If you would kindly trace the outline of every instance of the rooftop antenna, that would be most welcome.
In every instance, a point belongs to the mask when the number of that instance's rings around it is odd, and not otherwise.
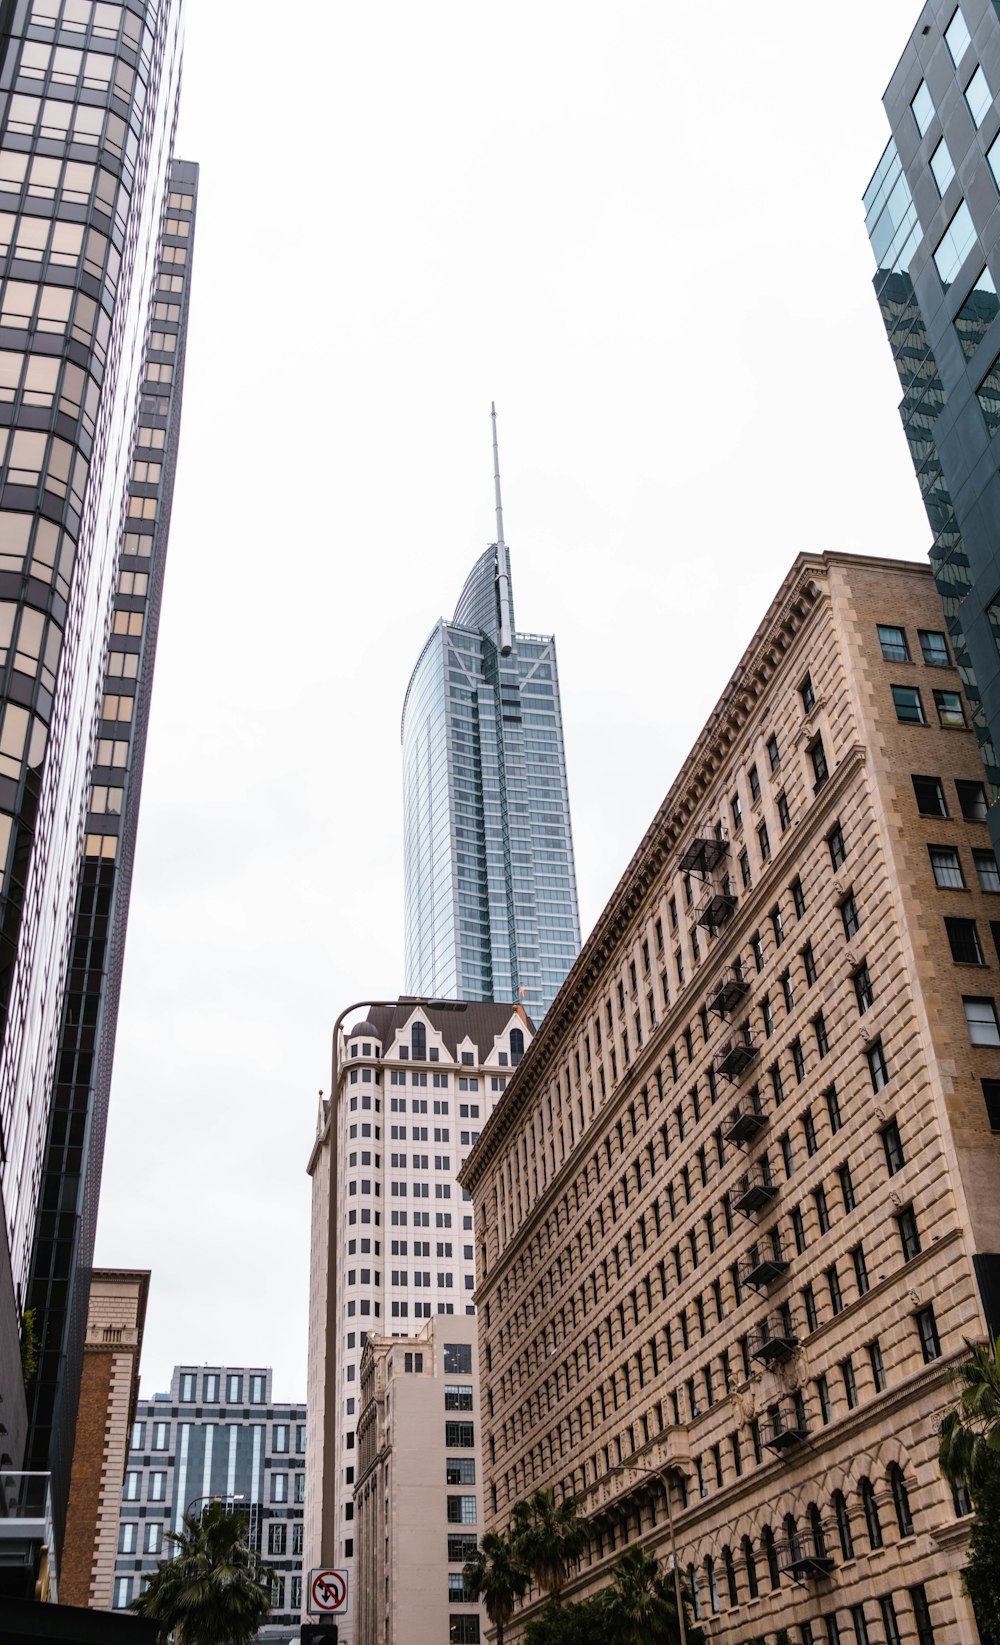
[[[496,548],[497,552],[497,595],[500,631],[500,655],[508,656],[512,648],[512,631],[509,564],[507,548],[504,537],[498,451],[497,424],[495,403],[491,401],[491,411],[494,465],[495,499],[497,530]]]

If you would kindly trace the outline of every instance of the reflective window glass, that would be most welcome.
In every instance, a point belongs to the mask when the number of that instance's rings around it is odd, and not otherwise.
[[[934,253],[934,261],[943,284],[947,286],[953,281],[973,247],[976,237],[974,227],[967,203],[963,200],[953,216]]]
[[[934,115],[934,103],[926,83],[922,81],[910,105],[916,124],[921,136],[925,134]]]
[[[977,390],[976,396],[982,411],[991,438],[1000,427],[1000,355],[994,361],[989,371]]]
[[[939,194],[943,197],[949,184],[955,176],[955,168],[945,141],[943,137],[936,147],[931,157],[930,165]]]
[[[981,67],[977,67],[976,71],[965,90],[965,100],[977,129],[981,126],[992,103],[991,93],[984,73]]]
[[[957,69],[972,41],[960,7],[955,11],[945,31],[945,37],[952,60]]]
[[[940,667],[950,667],[950,660],[945,633],[938,631],[928,631],[918,629],[918,637],[924,662],[927,666]]]

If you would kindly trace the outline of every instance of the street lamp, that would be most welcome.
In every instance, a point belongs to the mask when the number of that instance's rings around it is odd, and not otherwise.
[[[189,1516],[193,1508],[200,1503],[209,1502],[231,1503],[244,1501],[244,1493],[228,1493],[224,1495],[210,1494],[196,1497],[189,1502],[185,1512],[185,1518]]]
[[[672,1510],[671,1482],[673,1478],[684,1478],[682,1471],[676,1464],[667,1463],[662,1468],[653,1468],[638,1464],[614,1464],[608,1471],[613,1474],[622,1474],[632,1472],[644,1473],[660,1480],[663,1486],[667,1502],[668,1525],[673,1571],[675,1596],[681,1645],[687,1645],[687,1633]]]

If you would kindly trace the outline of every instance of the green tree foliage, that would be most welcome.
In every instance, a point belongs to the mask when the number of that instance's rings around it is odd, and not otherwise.
[[[971,1600],[984,1645],[997,1645],[1000,1640],[1000,1341],[992,1353],[985,1345],[966,1342],[970,1356],[956,1369],[955,1380],[960,1390],[957,1406],[943,1418],[939,1431],[939,1461],[943,1475],[953,1485],[966,1485],[976,1512],[970,1532],[969,1560],[961,1575]]]
[[[605,1609],[608,1637],[618,1645],[679,1645],[681,1640],[673,1578],[653,1555],[636,1546],[625,1551],[615,1563],[610,1586],[601,1596]],[[693,1625],[688,1616],[686,1595],[682,1592],[688,1645],[698,1645],[703,1636]]]
[[[185,1514],[181,1533],[166,1532],[167,1539],[175,1545],[176,1554],[160,1562],[145,1592],[132,1602],[130,1609],[158,1625],[161,1641],[171,1636],[175,1645],[247,1645],[270,1614],[270,1571],[247,1545],[243,1517],[225,1512],[221,1503],[212,1503],[201,1515]]]
[[[474,1554],[465,1564],[464,1573],[467,1586],[484,1603],[487,1614],[497,1631],[497,1645],[503,1645],[504,1628],[513,1616],[517,1601],[523,1597],[529,1584],[529,1576],[508,1533],[487,1533]]]
[[[539,1615],[527,1624],[524,1636],[525,1645],[611,1645],[616,1637],[609,1633],[607,1609],[600,1597],[576,1603],[560,1604],[553,1598],[548,1601]]]
[[[974,1498],[981,1487],[1000,1473],[1000,1340],[993,1354],[982,1344],[967,1343],[970,1357],[957,1368],[955,1378],[961,1390],[957,1407],[945,1416],[939,1429],[939,1462],[945,1477],[953,1484],[965,1483]]]
[[[518,1558],[534,1582],[558,1604],[570,1574],[588,1545],[589,1536],[585,1522],[580,1518],[574,1499],[557,1500],[554,1489],[536,1490],[529,1499],[515,1504],[511,1524],[511,1536]]]

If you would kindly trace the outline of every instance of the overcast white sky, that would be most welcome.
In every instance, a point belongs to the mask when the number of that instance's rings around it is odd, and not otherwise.
[[[183,1360],[274,1365],[278,1397],[305,1395],[310,1150],[319,1089],[329,1089],[329,1029],[342,1004],[403,988],[399,714],[410,670],[434,620],[451,612],[470,564],[493,537],[489,403],[498,401],[505,514],[519,627],[557,633],[583,930],[588,932],[797,551],[828,549],[924,558],[930,539],[897,416],[898,387],[873,294],[860,197],[889,136],[879,99],[918,15],[918,0],[844,0],[838,8],[637,0],[382,0],[300,0],[284,31],[259,0],[190,0],[179,154],[202,163],[182,442],[144,789],[98,1239],[99,1263],[153,1269],[142,1378],[147,1395]]]

